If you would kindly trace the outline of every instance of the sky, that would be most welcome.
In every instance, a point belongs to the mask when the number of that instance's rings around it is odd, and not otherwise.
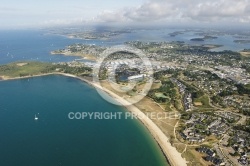
[[[0,29],[16,28],[47,27],[72,25],[95,24],[149,24],[153,25],[162,24],[205,24],[218,24],[246,26],[250,24],[250,0],[123,0],[74,0],[5,0],[1,0],[0,7]]]

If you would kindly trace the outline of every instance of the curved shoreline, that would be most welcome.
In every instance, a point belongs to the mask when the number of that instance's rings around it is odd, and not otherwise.
[[[186,159],[182,158],[181,153],[178,152],[170,143],[168,138],[161,130],[156,124],[134,105],[130,105],[130,103],[113,92],[107,89],[102,87],[95,83],[87,80],[83,78],[70,74],[55,72],[56,73],[51,73],[38,75],[22,77],[14,78],[8,78],[3,80],[12,80],[25,78],[29,78],[42,76],[51,75],[61,75],[78,79],[92,86],[101,90],[109,95],[115,100],[124,106],[129,111],[140,117],[145,117],[140,119],[140,120],[143,124],[149,131],[153,137],[159,145],[162,151],[166,157],[168,161],[171,166],[186,166],[187,164]]]
[[[125,107],[127,108],[127,110],[141,117],[145,117],[139,120],[141,120],[141,121],[147,128],[160,146],[164,154],[167,158],[169,162],[170,165],[175,166],[187,166],[186,161],[176,149],[170,144],[169,140],[166,136],[160,129],[156,124],[134,105],[130,105],[130,103],[116,94],[109,90],[100,86],[95,83],[89,81],[80,77],[75,76],[70,74],[59,73],[57,74],[62,75],[79,79],[87,83],[92,86],[101,90],[105,92],[109,95],[115,100],[120,103]]]

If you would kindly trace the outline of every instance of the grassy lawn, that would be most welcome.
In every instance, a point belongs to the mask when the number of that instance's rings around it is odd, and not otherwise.
[[[250,84],[248,84],[244,86],[246,89],[250,90]]]
[[[195,151],[193,146],[191,149],[190,147],[188,147],[186,152],[181,155],[186,158],[188,161],[192,161],[193,162],[189,162],[188,165],[189,166],[200,166],[204,165],[200,163],[200,159],[202,155]]]
[[[159,89],[160,88],[162,84],[160,83],[153,83],[151,89]]]
[[[12,63],[5,65],[1,65],[0,68],[0,76],[15,77],[25,76],[41,74],[41,73],[45,73],[51,69],[52,65],[53,64],[48,63],[38,62],[14,62],[16,63]]]
[[[159,92],[154,94],[156,95],[155,96],[158,98],[169,98],[163,94],[164,93]]]
[[[241,56],[246,57],[250,57],[250,51],[242,51],[240,52]]]
[[[196,98],[195,97],[194,102],[200,103],[199,102],[203,104],[201,105],[196,107],[201,108],[212,108],[209,104],[209,97],[206,95],[204,95],[198,98]]]

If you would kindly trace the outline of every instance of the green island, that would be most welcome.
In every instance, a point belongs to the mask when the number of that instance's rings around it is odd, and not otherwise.
[[[249,44],[250,42],[250,40],[244,39],[240,39],[242,40],[234,40],[235,43],[244,44]]]
[[[189,40],[191,41],[202,41],[214,39],[217,39],[218,37],[206,35],[207,36],[205,36],[201,38],[193,38]]]
[[[177,31],[175,32],[169,33],[169,36],[174,37],[178,35],[185,33],[181,31]]]
[[[131,33],[131,31],[129,30],[102,30],[104,31],[90,30],[83,31],[80,29],[64,29],[60,30],[56,29],[58,30],[51,30],[47,33],[49,34],[53,34],[65,36],[69,38],[83,39],[90,40],[96,39],[101,40],[106,40],[116,36],[118,36],[122,34]]]

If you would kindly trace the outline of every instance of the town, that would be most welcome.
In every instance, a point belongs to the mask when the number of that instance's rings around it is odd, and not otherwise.
[[[250,118],[250,67],[249,69],[250,59],[247,57],[241,56],[240,53],[231,51],[213,52],[208,49],[212,46],[205,45],[195,46],[188,45],[182,42],[144,42],[135,41],[124,43],[130,46],[142,50],[150,60],[154,73],[154,84],[160,85],[155,89],[151,89],[147,96],[164,107],[165,111],[178,111],[184,114],[179,121],[179,126],[176,132],[178,141],[187,145],[197,145],[196,151],[200,153],[204,161],[216,165],[248,165],[250,158],[250,143],[248,139],[250,128],[249,124]],[[109,57],[102,63],[100,75],[101,79],[125,84],[132,80],[136,80],[143,84],[150,76],[145,66],[139,57],[128,52],[118,52]],[[68,47],[67,50],[58,50],[57,52],[73,51],[85,54],[91,54],[98,60],[99,56],[106,47],[100,46],[86,46],[82,44],[76,44]],[[140,92],[138,86],[133,88],[133,93],[127,93],[127,95],[134,95]],[[95,68],[95,62],[91,63],[87,62],[82,64],[91,68]],[[74,67],[81,62],[74,61],[67,65]],[[240,126],[245,126],[243,131]]]

